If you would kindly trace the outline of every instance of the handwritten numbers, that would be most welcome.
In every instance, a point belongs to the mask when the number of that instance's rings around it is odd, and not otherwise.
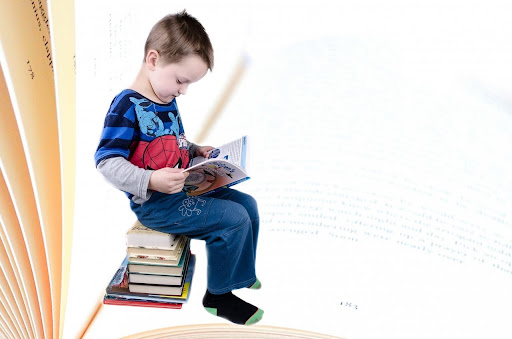
[[[28,71],[31,77],[31,79],[34,79],[35,75],[35,74],[30,63],[30,60],[27,61]]]
[[[351,302],[343,302],[343,300],[340,304],[340,306],[344,307],[345,308],[351,309],[355,311],[356,310],[358,310],[359,306]]]

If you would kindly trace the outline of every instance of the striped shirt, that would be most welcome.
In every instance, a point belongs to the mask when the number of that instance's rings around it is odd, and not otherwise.
[[[175,99],[167,104],[161,104],[151,101],[133,90],[127,89],[117,95],[112,102],[105,119],[104,126],[99,144],[94,157],[96,166],[106,159],[117,157],[123,157],[138,167],[147,170],[157,170],[164,167],[185,168],[189,165],[190,152],[195,145],[187,143],[180,114]],[[130,199],[135,195],[125,192]]]

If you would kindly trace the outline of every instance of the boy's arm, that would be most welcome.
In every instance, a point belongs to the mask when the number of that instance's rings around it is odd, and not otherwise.
[[[138,167],[129,162],[128,160],[120,156],[105,159],[100,162],[97,167],[98,171],[102,174],[107,181],[115,187],[121,190],[132,194],[143,199],[148,199],[150,196],[152,191],[148,189],[149,181],[151,176],[154,171],[152,170],[147,170]]]

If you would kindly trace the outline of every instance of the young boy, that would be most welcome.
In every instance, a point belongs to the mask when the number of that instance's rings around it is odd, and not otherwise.
[[[185,235],[193,239],[205,240],[208,260],[207,271],[207,290],[203,299],[203,304],[207,311],[235,323],[249,325],[258,322],[262,317],[263,311],[232,294],[232,290],[246,287],[257,290],[261,285],[255,274],[255,261],[259,224],[259,217],[256,201],[249,195],[228,188],[204,197],[187,196],[183,189],[188,174],[181,171],[188,166],[190,157],[201,155],[206,156],[213,147],[196,145],[187,141],[176,100],[179,95],[185,94],[189,85],[202,79],[213,66],[213,50],[209,38],[202,25],[193,17],[184,11],[178,14],[165,16],[152,29],[146,41],[144,62],[133,84],[115,97],[107,114],[99,146],[95,155],[96,166],[107,181],[127,194],[132,209],[141,223],[147,227],[162,232]]]

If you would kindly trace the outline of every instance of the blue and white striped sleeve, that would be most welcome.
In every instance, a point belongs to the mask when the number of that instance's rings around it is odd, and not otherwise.
[[[113,103],[105,119],[100,141],[94,157],[96,166],[103,160],[114,157],[121,157],[128,159],[130,152],[130,147],[133,141],[136,123],[134,106],[132,102],[128,100],[128,96],[125,96],[120,99],[116,98]]]

